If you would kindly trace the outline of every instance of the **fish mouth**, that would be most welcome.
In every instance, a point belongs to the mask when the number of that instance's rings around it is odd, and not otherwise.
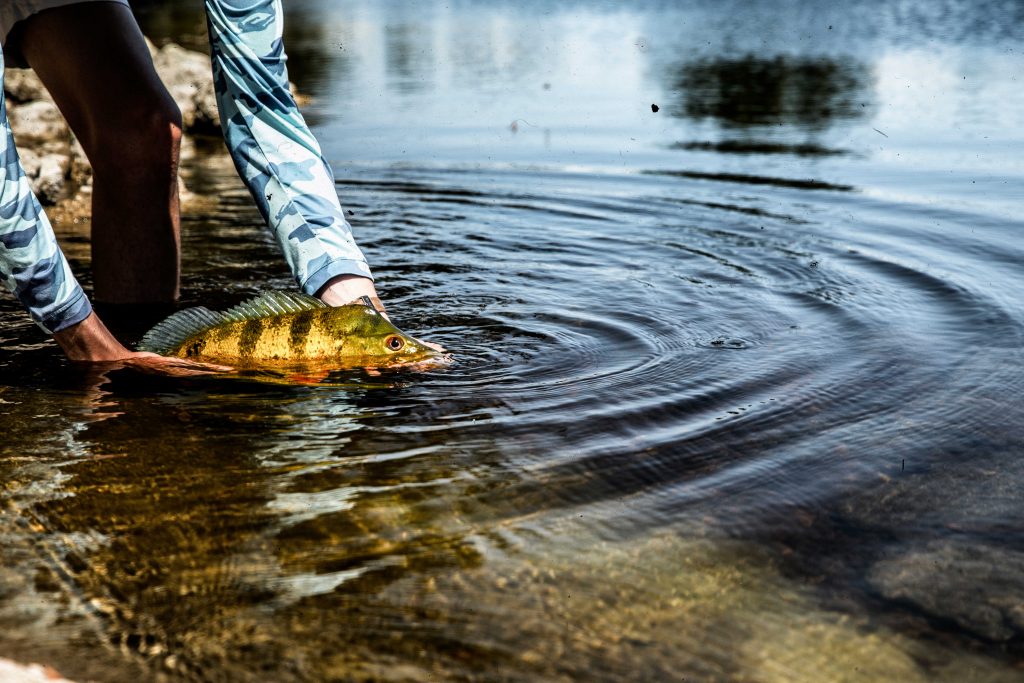
[[[391,362],[387,363],[387,367],[400,367],[404,369],[420,370],[435,369],[449,366],[454,363],[454,356],[438,345],[415,341],[424,349],[406,356],[393,358]]]
[[[430,352],[434,352],[438,354],[446,354],[447,350],[439,344],[428,342],[418,339],[413,338],[413,341],[422,347],[424,347]]]
[[[414,362],[406,367],[413,370],[420,371],[429,371],[445,369],[453,365],[455,361],[451,354],[439,354],[429,358]]]
[[[437,343],[429,342],[404,334],[401,336],[406,340],[407,348],[398,354],[399,358],[403,356],[411,360],[417,360],[434,358],[442,356],[446,356],[450,358],[450,355],[444,347]]]

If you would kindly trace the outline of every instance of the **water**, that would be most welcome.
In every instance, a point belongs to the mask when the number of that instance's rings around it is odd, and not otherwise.
[[[0,362],[4,552],[0,573],[0,653],[50,663],[79,679],[318,680],[1023,680],[1022,351],[1022,170],[1021,9],[1017,3],[740,3],[462,2],[452,3],[288,2],[292,78],[315,99],[307,112],[334,167],[340,195],[398,324],[453,351],[457,364],[433,372],[334,373],[321,383],[287,386],[249,377],[182,381],[70,367],[5,295]],[[184,219],[184,305],[228,306],[264,288],[291,286],[282,260],[217,144],[201,146],[184,171],[188,186],[206,198]],[[151,34],[201,46],[201,15],[187,5],[139,6]],[[88,285],[87,241],[80,226],[61,229],[65,248]]]

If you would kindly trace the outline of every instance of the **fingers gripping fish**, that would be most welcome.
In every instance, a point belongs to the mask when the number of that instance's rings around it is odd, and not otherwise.
[[[315,298],[302,294],[270,290],[225,312],[215,312],[203,307],[186,309],[172,315],[147,332],[138,346],[139,350],[199,361],[222,362],[238,366],[263,366],[316,363],[338,367],[377,367],[419,362],[439,357],[438,352],[401,331],[370,305],[357,303],[332,308]]]

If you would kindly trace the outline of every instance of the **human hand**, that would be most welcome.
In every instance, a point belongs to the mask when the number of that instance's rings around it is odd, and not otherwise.
[[[373,301],[380,302],[372,279],[356,275],[340,275],[329,280],[317,293],[317,297],[330,306],[340,306],[352,303],[364,296],[368,296]],[[443,353],[445,349],[437,344],[417,339],[422,344],[439,352]],[[378,310],[390,322],[390,318],[384,310],[381,302]]]
[[[126,348],[113,336],[95,313],[91,313],[86,319],[54,334],[54,338],[71,361],[111,366],[129,367],[147,373],[178,377],[210,374],[229,371],[231,367],[201,363],[183,359],[164,357],[153,353],[132,351]]]
[[[372,300],[380,301],[371,278],[355,275],[340,275],[329,280],[317,293],[317,297],[330,306],[340,306],[352,303],[364,296],[368,296]],[[382,315],[388,316],[382,310]]]
[[[161,356],[157,354],[145,352],[130,352],[131,355],[115,363],[144,373],[173,377],[191,377],[223,373],[233,370],[228,366],[198,362],[185,359]]]

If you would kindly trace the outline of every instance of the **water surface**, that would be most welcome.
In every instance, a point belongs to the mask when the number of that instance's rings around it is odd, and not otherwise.
[[[441,3],[288,2],[291,79],[314,98],[307,113],[336,172],[339,194],[398,324],[453,351],[457,364],[432,372],[336,372],[319,384],[289,386],[242,377],[182,381],[69,367],[8,296],[1,303],[0,405],[4,428],[0,644],[3,655],[51,662],[80,679],[317,680],[1021,680],[1024,584],[1022,281],[1022,19],[1015,3],[733,3],[471,2]],[[283,261],[215,142],[201,147],[183,172],[190,188],[205,197],[184,220],[184,305],[230,306],[264,288],[291,286]],[[184,3],[170,8],[137,4],[151,35],[201,46],[201,15]],[[88,286],[88,248],[80,228],[65,228],[62,243]]]

